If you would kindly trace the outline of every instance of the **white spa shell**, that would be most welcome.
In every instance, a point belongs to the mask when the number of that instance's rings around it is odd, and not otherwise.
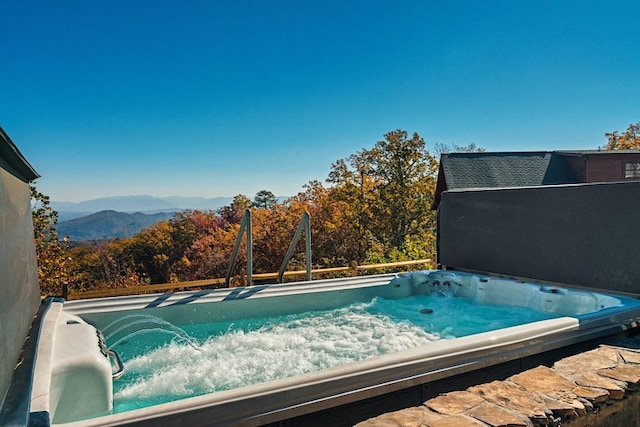
[[[420,272],[236,288],[53,303],[45,319],[40,338],[31,404],[31,412],[47,411],[54,425],[82,426],[99,425],[185,425],[213,423],[217,425],[259,425],[278,421],[408,388],[444,378],[622,331],[634,325],[640,317],[640,302],[631,298],[607,295],[546,284],[527,283],[481,275],[437,270]],[[357,301],[365,301],[377,296],[390,299],[443,291],[484,304],[517,305],[559,314],[561,317],[450,340],[441,340],[418,347],[304,375],[195,397],[110,415],[112,400],[112,363],[101,351],[95,324],[99,329],[125,315],[146,314],[159,317],[176,325],[267,316],[326,309]]]

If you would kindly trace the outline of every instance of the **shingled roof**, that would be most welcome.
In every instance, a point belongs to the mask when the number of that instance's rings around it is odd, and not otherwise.
[[[552,152],[474,152],[472,153],[457,153],[443,154],[441,158],[433,210],[439,205],[441,192],[453,189],[513,187],[548,185],[574,183],[578,182],[576,178],[562,156]]]

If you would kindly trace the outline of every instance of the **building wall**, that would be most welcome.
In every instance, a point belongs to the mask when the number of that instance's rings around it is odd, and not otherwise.
[[[586,177],[585,182],[609,182],[635,180],[640,180],[640,178],[625,178],[625,164],[628,162],[640,162],[640,153],[636,155],[632,154],[621,155],[620,154],[605,154],[591,155],[587,157],[586,166]]]
[[[587,182],[586,173],[586,159],[584,156],[572,155],[562,155],[562,156],[576,178],[578,182]]]
[[[438,262],[446,267],[602,289],[640,294],[640,263],[638,259],[638,245],[640,241],[640,228],[637,223],[640,210],[640,181],[635,182],[513,188],[486,190],[450,191],[443,193],[438,213]]]
[[[28,184],[22,181],[0,168],[0,338],[0,402],[4,399],[15,366],[29,329],[40,302],[36,257],[33,236],[33,227],[30,202],[30,192]]]

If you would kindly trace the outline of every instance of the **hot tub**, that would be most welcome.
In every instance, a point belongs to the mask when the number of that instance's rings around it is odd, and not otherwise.
[[[511,360],[605,336],[615,335],[636,325],[640,315],[640,302],[633,298],[596,293],[558,286],[451,271],[424,271],[418,272],[247,287],[63,302],[52,300],[42,317],[33,372],[30,401],[30,418],[40,424],[79,426],[94,425],[258,425],[271,423],[370,398]],[[217,335],[228,337],[226,331],[245,323],[262,322],[257,327],[241,331],[240,335],[259,334],[267,321],[250,319],[286,318],[300,323],[302,313],[327,313],[354,306],[376,315],[372,330],[391,321],[378,313],[388,301],[417,301],[421,305],[407,309],[423,316],[425,324],[431,324],[442,309],[433,307],[439,297],[485,306],[514,307],[542,313],[534,321],[463,336],[440,329],[425,332],[425,344],[409,344],[397,351],[386,350],[341,364],[274,379],[154,404],[144,401],[135,409],[118,409],[116,388],[129,374],[127,366],[139,350],[131,350],[131,346],[151,346],[148,331],[165,332],[167,345],[178,343],[195,346],[185,331],[205,325]],[[326,343],[321,336],[312,348],[337,347],[343,343]],[[213,376],[214,363],[196,372],[199,377]],[[395,319],[401,329],[415,329],[414,323]],[[155,372],[161,381],[180,382],[179,375],[162,380],[162,372]],[[367,339],[376,345],[384,340],[373,333]],[[175,349],[162,346],[153,350],[168,354]],[[242,356],[225,368],[232,371]],[[253,365],[270,364],[268,358]],[[187,354],[206,352],[197,348]],[[349,335],[366,328],[356,327]]]

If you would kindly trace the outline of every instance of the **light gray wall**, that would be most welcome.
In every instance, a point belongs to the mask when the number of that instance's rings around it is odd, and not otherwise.
[[[17,362],[25,339],[40,302],[36,257],[33,235],[29,185],[0,168],[0,403],[3,400],[9,385],[14,368]]]

